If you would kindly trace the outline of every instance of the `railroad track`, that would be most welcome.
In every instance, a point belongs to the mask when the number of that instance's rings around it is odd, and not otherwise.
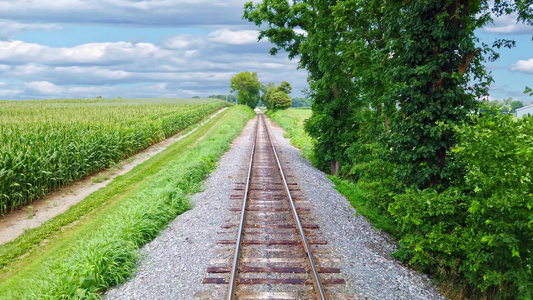
[[[340,269],[334,266],[338,262],[325,247],[327,241],[320,239],[319,226],[314,225],[309,202],[300,194],[297,183],[291,181],[290,170],[282,164],[270,135],[262,114],[258,114],[247,173],[247,180],[238,184],[232,197],[233,205],[230,209],[232,216],[221,228],[220,234],[231,238],[217,241],[217,251],[222,258],[211,260],[213,266],[206,269],[209,276],[203,279],[203,283],[210,284],[227,285],[227,299],[351,299],[340,294],[330,297],[333,292],[327,292],[326,288],[333,290],[331,286],[345,284],[344,279],[339,277]]]

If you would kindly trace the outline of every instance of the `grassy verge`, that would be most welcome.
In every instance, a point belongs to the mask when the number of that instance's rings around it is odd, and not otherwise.
[[[364,191],[354,182],[342,179],[336,176],[328,175],[328,177],[335,185],[335,189],[347,198],[353,206],[357,209],[357,213],[362,215],[369,219],[375,227],[386,231],[393,234],[397,234],[397,228],[390,216],[384,215],[369,203],[369,200],[366,196]]]
[[[186,195],[200,191],[203,178],[214,169],[216,160],[229,148],[231,142],[240,132],[253,113],[250,109],[240,106],[229,108],[227,113],[221,114],[192,134],[154,157],[70,209],[67,213],[24,235],[10,245],[4,245],[0,251],[5,254],[8,246],[17,249],[34,249],[21,260],[8,260],[0,284],[0,298],[17,299],[76,297],[97,298],[99,293],[111,286],[124,282],[135,268],[138,248],[155,237],[162,228],[177,215],[190,208]]]
[[[286,137],[291,138],[291,144],[300,149],[303,157],[312,162],[313,162],[313,153],[314,141],[304,130],[304,121],[311,116],[311,109],[305,108],[292,108],[284,110],[269,110],[265,113],[268,116],[287,132]]]

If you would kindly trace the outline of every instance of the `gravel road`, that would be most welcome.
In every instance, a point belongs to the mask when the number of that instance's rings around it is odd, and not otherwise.
[[[110,299],[222,299],[226,286],[201,285],[202,278],[207,276],[206,270],[211,259],[216,257],[214,251],[217,232],[229,214],[230,197],[236,182],[243,182],[247,171],[242,166],[247,164],[255,118],[245,128],[242,134],[234,141],[231,149],[220,159],[218,169],[208,177],[205,186],[205,191],[192,197],[193,209],[179,216],[157,238],[142,249],[142,257],[138,271],[130,281],[108,291],[104,297]],[[386,234],[374,230],[365,218],[357,215],[355,210],[346,199],[335,190],[326,175],[315,168],[299,155],[299,150],[291,146],[288,140],[283,137],[283,130],[274,125],[270,130],[276,141],[282,160],[291,161],[291,169],[299,181],[300,188],[313,204],[313,210],[322,233],[331,248],[341,260],[341,271],[347,280],[347,288],[360,299],[443,299],[431,284],[427,277],[405,267],[387,255],[396,248]]]

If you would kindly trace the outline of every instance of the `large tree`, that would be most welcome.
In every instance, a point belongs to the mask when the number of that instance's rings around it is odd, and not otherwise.
[[[238,91],[238,103],[241,104],[247,105],[253,108],[256,107],[260,97],[261,84],[258,79],[257,73],[255,72],[251,73],[247,71],[236,74],[233,78],[231,78],[230,84],[231,92]]]
[[[309,71],[310,95],[314,100],[312,116],[307,125],[310,134],[317,138],[316,157],[324,170],[330,162],[350,163],[346,156],[346,150],[359,139],[357,113],[371,106],[388,131],[379,139],[390,151],[389,160],[401,166],[395,173],[400,182],[424,188],[448,184],[449,180],[447,153],[455,141],[451,128],[467,119],[468,114],[476,109],[479,97],[486,93],[491,79],[481,64],[485,58],[493,59],[497,56],[489,45],[480,44],[474,31],[491,21],[491,13],[498,15],[516,12],[520,21],[531,24],[533,8],[530,1],[514,1],[494,0],[491,8],[488,0],[295,0],[263,0],[262,4],[246,3],[244,17],[262,28],[259,38],[268,38],[275,46],[270,52],[274,54],[281,50],[286,50],[290,58],[300,58],[300,66]],[[500,39],[493,46],[512,46],[512,42]]]

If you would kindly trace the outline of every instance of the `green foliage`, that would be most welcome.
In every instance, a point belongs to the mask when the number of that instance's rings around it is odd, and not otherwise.
[[[251,108],[255,108],[259,100],[259,96],[261,87],[261,83],[259,82],[258,77],[256,72],[251,73],[247,71],[236,74],[236,75],[230,79],[230,84],[231,92],[238,91],[238,103],[241,104],[250,106]]]
[[[524,94],[528,94],[529,96],[533,96],[533,89],[529,88],[531,87],[526,87],[524,91]]]
[[[0,117],[0,215],[8,212],[69,184],[105,168],[136,153],[141,150],[170,136],[197,122],[210,113],[227,105],[223,102],[208,101],[194,102],[170,100],[156,101],[148,100],[137,102],[130,100],[63,100],[61,101],[6,101],[2,103],[3,112]]]
[[[400,250],[394,255],[415,267],[426,271],[462,291],[451,291],[473,299],[487,297],[491,299],[530,299],[532,286],[533,240],[533,184],[531,173],[533,169],[533,120],[529,118],[515,120],[511,115],[502,116],[501,111],[491,111],[481,116],[471,114],[469,122],[453,128],[458,142],[448,154],[454,166],[461,166],[462,175],[453,182],[453,186],[443,190],[407,188],[396,180],[394,174],[397,166],[382,158],[388,150],[368,137],[373,134],[379,136],[384,124],[375,121],[377,112],[368,110],[356,119],[366,121],[356,124],[362,137],[347,150],[349,159],[357,163],[343,168],[341,174],[353,182],[330,177],[338,190],[346,196],[359,212],[369,218],[375,225],[396,235],[400,240]],[[266,113],[292,135],[302,123],[296,122],[291,114],[300,110],[291,110]],[[298,143],[293,136],[290,142],[309,152],[304,143]]]
[[[514,112],[516,109],[524,107],[524,105],[522,101],[516,100],[517,101],[512,101],[510,105],[511,107],[511,112]]]
[[[286,93],[287,95],[291,93],[292,91],[292,86],[286,81],[282,81],[279,87],[278,86],[278,91],[280,91]]]
[[[235,95],[230,94],[228,95],[209,95],[208,98],[220,99],[221,100],[227,101],[233,103],[237,103],[237,96]]]
[[[382,214],[381,211],[374,207],[374,202],[368,196],[367,192],[359,187],[358,184],[348,180],[343,180],[335,176],[329,175],[328,177],[335,185],[335,189],[345,196],[356,209],[358,214],[364,215],[368,219],[371,221],[374,227],[384,230],[390,233],[396,233],[396,225],[389,215]]]
[[[240,132],[254,112],[240,106],[231,109],[217,126],[217,130],[210,130],[204,139],[190,147],[181,155],[173,158],[162,170],[145,185],[120,205],[114,213],[100,217],[83,232],[78,233],[75,243],[55,253],[46,260],[34,263],[24,274],[0,284],[0,298],[19,299],[50,299],[99,298],[99,294],[111,286],[125,282],[135,269],[139,247],[151,240],[175,217],[190,207],[186,195],[201,191],[201,181],[215,168],[215,162],[230,147],[230,143]]]
[[[465,175],[452,187],[440,192],[433,189],[420,190],[410,189],[404,194],[396,194],[394,203],[390,205],[389,211],[397,221],[402,233],[401,248],[398,257],[410,260],[411,264],[422,268],[440,271],[436,275],[458,274],[458,281],[464,276],[472,288],[492,298],[503,298],[532,299],[533,243],[533,183],[531,175],[533,168],[533,120],[527,118],[516,120],[511,116],[492,112],[480,117],[472,116],[474,125],[462,125],[455,128],[459,142],[451,151],[454,160],[465,166]]]
[[[456,130],[461,140],[452,150],[456,159],[466,165],[463,191],[472,201],[468,209],[470,227],[476,226],[476,241],[477,248],[472,251],[476,256],[469,256],[470,268],[462,268],[469,280],[482,290],[495,289],[504,296],[515,296],[523,299],[532,298],[533,284],[533,183],[531,170],[533,170],[533,122],[531,118],[516,119],[511,116],[494,113],[475,118],[475,126],[461,126]]]
[[[264,94],[263,101],[265,105],[268,109],[282,109],[286,108],[291,107],[292,103],[292,98],[287,99],[288,95],[292,92],[292,87],[287,81],[283,81],[280,86],[276,86],[273,82],[268,84],[263,87]],[[288,102],[290,102],[289,106],[286,106]],[[278,94],[280,92],[285,95]],[[274,94],[277,94],[274,98]]]
[[[275,109],[286,109],[292,106],[292,100],[289,95],[282,91],[275,91],[277,92],[273,92],[269,97],[269,100],[270,108]]]
[[[292,99],[292,107],[298,108],[299,107],[311,107],[311,106],[313,102],[312,100],[308,98],[299,97],[295,97],[293,98]]]

